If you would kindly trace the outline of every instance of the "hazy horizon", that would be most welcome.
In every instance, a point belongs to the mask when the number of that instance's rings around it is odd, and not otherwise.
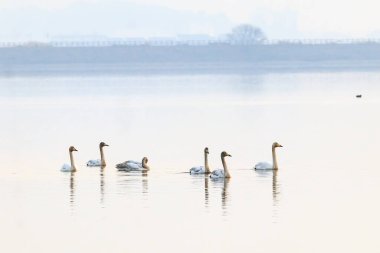
[[[205,2],[197,1],[188,2],[167,0],[157,1],[153,0],[133,1],[112,0],[107,2],[98,0],[60,0],[52,2],[38,0],[13,2],[9,0],[2,0],[0,4],[0,40],[36,40],[50,38],[56,36],[90,36],[127,37],[157,37],[174,36],[184,34],[204,34],[216,36],[228,33],[233,27],[242,23],[248,23],[263,29],[269,39],[322,38],[353,38],[380,37],[380,18],[377,14],[374,4],[366,0],[347,3],[340,0],[330,2],[323,0],[316,3],[310,0],[300,2],[295,0],[285,1],[257,1],[253,3],[245,3],[241,0],[217,2],[213,0]]]

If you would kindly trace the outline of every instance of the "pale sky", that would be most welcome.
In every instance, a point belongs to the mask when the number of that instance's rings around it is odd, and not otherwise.
[[[111,36],[147,36],[151,34],[155,36],[170,36],[176,33],[203,33],[216,34],[226,32],[232,27],[240,23],[249,23],[263,28],[270,38],[324,38],[357,37],[380,37],[380,2],[373,0],[258,0],[254,1],[236,0],[111,0],[0,0],[0,36],[16,36],[49,34],[58,35],[85,33],[90,34],[99,34]],[[94,13],[101,14],[103,19],[99,20]],[[45,25],[49,20],[53,21],[51,26]],[[64,21],[70,19],[66,27]],[[125,22],[124,29],[120,24]],[[125,17],[121,11],[125,9]],[[112,14],[113,7],[116,14]],[[106,10],[102,14],[101,9]],[[173,28],[169,24],[173,22]],[[57,26],[53,27],[55,21]],[[134,28],[131,23],[136,24]],[[163,24],[159,24],[162,19]]]

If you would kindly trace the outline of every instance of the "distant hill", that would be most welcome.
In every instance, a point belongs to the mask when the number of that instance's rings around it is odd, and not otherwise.
[[[294,71],[317,68],[321,69],[361,69],[366,68],[379,69],[380,63],[380,44],[374,43],[366,43],[362,44],[333,44],[311,45],[287,44],[267,45],[234,46],[222,44],[202,46],[139,46],[107,47],[86,47],[66,48],[44,47],[26,47],[0,48],[0,72],[5,73],[36,71],[41,67],[41,71],[50,69],[57,72],[65,70],[102,72],[110,69],[124,71],[170,71],[171,69],[195,71],[216,70],[225,68],[227,70],[268,71],[275,71],[290,70]]]

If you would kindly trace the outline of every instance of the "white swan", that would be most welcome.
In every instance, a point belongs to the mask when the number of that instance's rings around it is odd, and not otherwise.
[[[147,166],[148,158],[146,157],[144,157],[141,163],[135,161],[129,160],[122,163],[117,164],[116,167],[117,168],[120,170],[131,171],[146,171],[150,169],[148,165]]]
[[[64,172],[75,172],[76,170],[75,163],[74,165],[74,160],[72,152],[74,151],[78,151],[75,147],[71,146],[70,146],[69,150],[70,158],[70,165],[68,164],[63,164],[62,168],[61,166],[61,171]]]
[[[267,162],[263,162],[257,163],[254,167],[255,170],[276,170],[278,169],[278,165],[276,155],[275,149],[278,147],[284,147],[275,141],[272,145],[272,155],[273,163]]]
[[[207,174],[211,173],[210,169],[209,168],[208,161],[208,157],[209,151],[207,146],[204,150],[204,155],[205,165],[203,166],[192,167],[189,172],[191,173],[189,174]]]
[[[210,174],[210,178],[213,179],[225,178],[229,178],[231,177],[229,172],[225,161],[225,157],[227,156],[231,157],[232,156],[225,151],[224,150],[221,154],[221,158],[223,166],[223,170],[219,169],[215,170]]]
[[[100,159],[94,160],[90,160],[87,162],[87,166],[91,167],[100,166],[106,166],[105,158],[104,155],[103,151],[103,147],[108,146],[109,146],[109,145],[103,142],[102,141],[99,145],[101,159],[99,160]]]

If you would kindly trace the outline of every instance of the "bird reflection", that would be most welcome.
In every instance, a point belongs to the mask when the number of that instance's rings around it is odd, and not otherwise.
[[[104,202],[105,185],[104,174],[104,170],[105,166],[101,166],[100,169],[100,203],[103,204]]]
[[[278,198],[280,193],[279,189],[278,180],[278,171],[276,170],[273,171],[272,180],[272,191],[273,209],[273,223],[277,223],[278,214],[279,198]]]
[[[278,181],[278,170],[256,170],[255,172],[259,177],[269,179],[271,176],[272,178],[272,194],[273,204],[275,207],[278,203],[278,198],[280,193]]]
[[[145,196],[149,193],[148,176],[149,175],[148,171],[118,171],[118,178],[121,180],[118,180],[119,184],[123,188],[130,188],[134,189],[139,188],[139,185],[141,185],[141,192],[143,196]],[[124,191],[123,189],[123,193],[130,191],[125,189]]]
[[[143,195],[147,195],[148,193],[148,171],[142,171],[142,191]]]
[[[278,205],[278,196],[280,193],[278,183],[277,176],[278,178],[278,171],[276,170],[273,171],[272,180],[272,193],[273,205],[276,206]]]
[[[209,205],[209,188],[208,184],[209,182],[209,178],[207,174],[204,178],[204,182],[205,198],[205,207],[207,208]]]
[[[230,178],[218,178],[220,179],[212,180],[213,184],[215,184],[216,187],[214,188],[222,188],[221,197],[221,206],[223,211],[223,215],[226,216],[229,205],[230,199],[228,189]]]
[[[271,178],[272,184],[272,196],[273,214],[273,218],[274,218],[273,222],[276,222],[278,210],[279,202],[280,189],[278,181],[278,170],[257,170],[255,171],[258,176],[266,179],[266,180]]]
[[[229,193],[228,195],[228,187],[230,180],[230,178],[226,178],[222,181],[224,181],[223,185],[222,194],[222,208],[224,211],[224,215],[228,214],[227,213],[227,210],[229,202],[228,197]]]
[[[74,207],[75,201],[75,172],[71,172],[70,175],[70,207]]]

